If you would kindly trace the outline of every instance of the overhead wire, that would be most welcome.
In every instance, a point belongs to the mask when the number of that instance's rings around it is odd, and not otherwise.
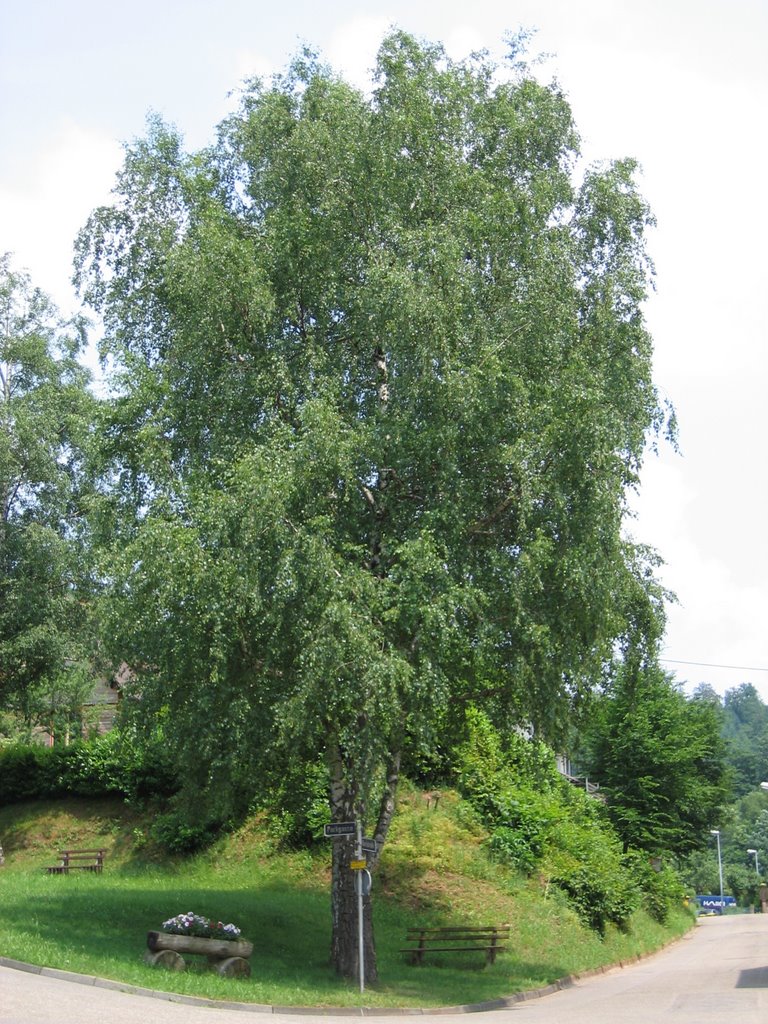
[[[703,667],[732,670],[740,671],[759,672],[768,672],[768,668],[749,666],[730,665],[692,661],[688,661],[661,657],[659,660],[667,663]]]

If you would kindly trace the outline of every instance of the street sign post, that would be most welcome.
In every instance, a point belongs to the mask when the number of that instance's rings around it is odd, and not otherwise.
[[[356,824],[353,820],[352,822],[338,822],[328,823],[324,825],[324,834],[326,838],[333,838],[351,836],[356,835]]]
[[[363,883],[361,870],[356,873],[356,884],[358,900],[358,930],[359,946],[358,950],[359,962],[359,983],[361,995],[364,991],[365,966],[364,961],[364,934]],[[365,861],[363,857],[363,850],[362,823],[359,817],[356,822],[356,859],[363,864],[363,870],[365,867]]]

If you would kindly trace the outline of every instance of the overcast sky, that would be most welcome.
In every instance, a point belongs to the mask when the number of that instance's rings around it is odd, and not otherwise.
[[[640,184],[659,221],[649,242],[657,270],[657,291],[647,305],[647,320],[655,341],[657,386],[678,410],[681,451],[648,456],[632,534],[657,548],[664,559],[663,581],[679,598],[671,609],[664,653],[667,667],[689,687],[704,681],[720,691],[751,681],[768,703],[768,538],[765,513],[768,495],[766,301],[768,217],[765,195],[768,116],[768,0],[390,0],[266,3],[261,0],[0,0],[0,252],[7,251],[65,311],[77,308],[69,283],[73,238],[92,208],[106,200],[122,155],[121,144],[142,134],[147,113],[154,110],[180,128],[192,150],[212,141],[214,126],[232,106],[231,92],[245,76],[280,70],[301,43],[309,43],[350,79],[363,86],[382,36],[393,24],[445,46],[458,58],[479,47],[502,54],[504,35],[522,26],[537,30],[531,52],[550,54],[536,73],[560,81],[573,106],[586,161],[635,156],[644,168]]]

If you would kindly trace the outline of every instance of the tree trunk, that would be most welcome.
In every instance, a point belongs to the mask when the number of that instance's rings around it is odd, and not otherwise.
[[[397,786],[399,781],[399,775],[401,756],[400,752],[396,751],[391,754],[389,763],[387,767],[385,788],[381,798],[378,817],[374,835],[377,845],[376,853],[369,855],[368,862],[369,869],[373,871],[378,865],[379,858],[395,811]]]

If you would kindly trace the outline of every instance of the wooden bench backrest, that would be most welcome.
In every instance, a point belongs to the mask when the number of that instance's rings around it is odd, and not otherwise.
[[[463,927],[459,926],[443,927],[409,927],[407,933],[409,938],[437,939],[441,938],[450,939],[460,936],[475,937],[509,937],[510,925],[500,926],[469,926]]]

